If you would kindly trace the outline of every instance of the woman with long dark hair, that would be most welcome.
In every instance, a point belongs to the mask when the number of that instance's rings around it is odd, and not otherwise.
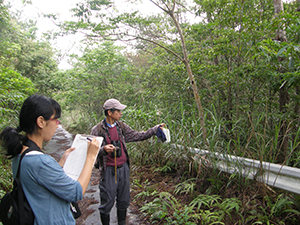
[[[17,169],[19,164],[20,156],[26,149],[33,148],[34,150],[27,153],[21,161],[20,178],[24,193],[32,209],[35,216],[35,220],[34,224],[45,224],[49,225],[54,224],[75,224],[75,220],[70,210],[70,202],[76,202],[82,199],[89,183],[93,166],[99,147],[99,142],[94,138],[88,145],[87,157],[84,167],[77,181],[66,175],[62,167],[68,155],[74,148],[67,149],[58,164],[51,156],[45,154],[41,151],[43,142],[50,140],[54,134],[60,122],[61,110],[60,105],[54,100],[41,95],[32,95],[25,100],[22,106],[19,116],[19,126],[15,128],[8,127],[4,128],[0,135],[3,147],[5,148],[9,157],[12,158],[12,165],[13,175],[16,176]],[[23,131],[25,135],[19,133]]]

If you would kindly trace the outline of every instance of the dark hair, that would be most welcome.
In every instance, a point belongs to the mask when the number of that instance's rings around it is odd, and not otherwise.
[[[107,115],[108,117],[108,111],[111,111],[113,113],[118,109],[113,108],[111,109],[106,109],[104,112],[106,117]]]
[[[56,119],[61,117],[61,108],[58,102],[57,102],[53,99],[51,98],[50,100],[55,114],[53,119]]]
[[[54,119],[59,118],[61,114],[61,109],[59,104],[54,100],[41,95],[32,95],[26,99],[23,104],[20,111],[19,118],[19,126],[15,129],[10,127],[6,127],[0,134],[1,143],[6,150],[7,154],[11,158],[19,154],[22,150],[23,144],[28,140],[27,136],[24,136],[18,133],[23,131],[27,134],[33,134],[37,131],[38,127],[36,123],[38,117],[41,116],[47,121],[55,112]]]

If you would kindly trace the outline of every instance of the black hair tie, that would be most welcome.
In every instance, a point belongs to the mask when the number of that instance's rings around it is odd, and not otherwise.
[[[22,131],[22,130],[20,126],[19,125],[16,129],[16,132],[19,133]]]

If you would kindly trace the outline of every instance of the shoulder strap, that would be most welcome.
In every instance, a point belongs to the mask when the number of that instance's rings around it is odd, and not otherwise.
[[[26,146],[30,147],[27,149],[21,154],[21,158],[20,159],[18,168],[16,177],[19,178],[20,172],[20,168],[21,162],[23,158],[28,152],[33,151],[37,151],[42,152],[42,151],[32,140],[28,139],[29,140],[25,143],[25,147]]]
[[[29,152],[33,151],[37,151],[42,152],[42,151],[32,140],[28,139],[24,145],[29,147],[22,153],[19,163],[18,170],[16,177],[18,179],[14,179],[17,185],[18,199],[19,207],[20,225],[24,225],[25,224],[24,220],[25,216],[25,201],[27,202],[25,194],[24,194],[20,179],[19,178],[20,174],[20,170],[21,162],[24,156]],[[34,218],[34,216],[32,210],[30,210],[31,212],[31,214],[29,214],[29,217]],[[14,183],[14,187],[15,189],[15,185]],[[28,202],[27,205],[29,205]],[[28,210],[27,212],[29,213]]]
[[[125,130],[124,123],[121,121],[119,121],[119,125],[120,124],[123,136],[124,136],[125,132]]]

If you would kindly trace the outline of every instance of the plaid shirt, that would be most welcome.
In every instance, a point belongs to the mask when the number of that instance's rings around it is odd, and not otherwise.
[[[131,127],[124,123],[124,130],[122,134],[121,124],[117,121],[116,123],[118,134],[119,137],[123,145],[125,153],[126,153],[128,165],[129,163],[129,156],[127,150],[126,144],[125,143],[131,142],[142,141],[150,138],[155,135],[159,126],[157,125],[152,128],[151,128],[144,132],[140,132],[134,131]],[[108,137],[108,128],[104,119],[100,124],[104,131],[104,138],[99,152],[98,157],[100,176],[100,180],[102,180],[106,169],[107,153],[103,148],[107,143],[106,141]],[[91,135],[98,136],[99,136],[99,129],[97,125],[95,125],[91,130]]]

